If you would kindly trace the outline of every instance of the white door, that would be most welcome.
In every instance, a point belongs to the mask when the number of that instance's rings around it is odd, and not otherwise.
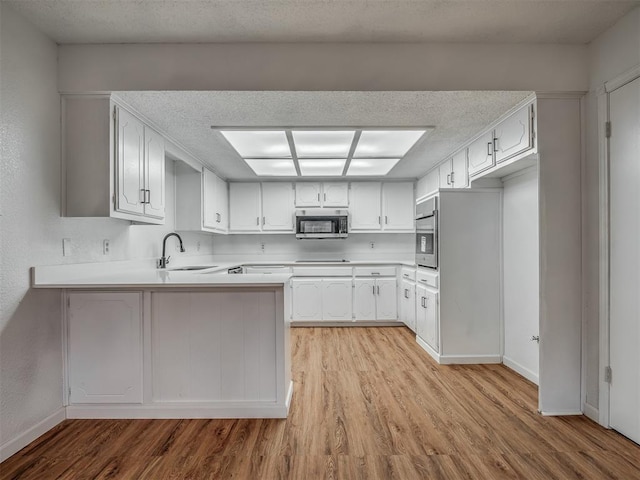
[[[239,231],[254,232],[261,231],[261,196],[259,183],[229,183],[229,220],[230,224],[229,229],[232,231]]]
[[[452,159],[452,171],[451,176],[452,184],[453,188],[463,188],[467,187],[468,183],[467,158],[467,150],[466,148],[454,155]]]
[[[495,129],[494,142],[496,163],[499,163],[526,151],[533,147],[533,141],[531,133],[531,114],[533,106],[529,106],[519,110],[499,124]]]
[[[111,292],[93,293],[73,292],[68,295],[68,362],[70,397],[70,404],[92,403],[142,403],[142,339],[141,294],[136,292]]]
[[[340,207],[347,208],[349,205],[348,193],[349,193],[348,183],[344,182],[339,183],[323,183],[323,207]]]
[[[144,125],[136,118],[125,110],[117,107],[117,158],[116,165],[117,187],[117,204],[116,209],[121,212],[136,214],[144,214],[145,191],[144,182]]]
[[[291,280],[292,284],[292,320],[297,321],[317,321],[322,320],[322,280],[318,279],[297,279],[295,278]]]
[[[356,278],[354,281],[354,315],[356,320],[376,320],[376,314],[375,279],[369,278]]]
[[[350,203],[351,225],[351,230],[381,230],[381,184],[378,182],[355,182],[351,184],[351,199]]]
[[[376,318],[379,320],[398,320],[397,301],[397,287],[396,278],[381,278],[376,280]]]
[[[407,182],[399,183],[387,183],[383,184],[382,191],[383,209],[382,213],[383,217],[383,230],[392,230],[396,231],[401,230],[414,231],[415,205],[413,183]]]
[[[322,301],[323,319],[331,321],[352,321],[352,309],[353,301],[352,294],[353,286],[351,278],[345,279],[322,279]]]
[[[303,182],[298,182],[295,186],[295,206],[299,208],[306,207],[321,207],[321,183]]]
[[[263,211],[262,228],[266,231],[294,232],[294,212],[293,183],[285,182],[287,183],[262,183],[262,205]]]
[[[165,217],[165,150],[164,137],[149,127],[144,126],[145,152],[144,151],[145,159],[145,183],[146,195],[144,209],[144,214],[147,216],[162,219]]]
[[[228,204],[228,186],[227,182],[217,177],[216,178],[216,190],[217,220],[218,230],[224,233],[228,232],[229,225]]]
[[[416,312],[415,297],[415,283],[403,280],[402,279],[400,292],[401,298],[400,306],[401,310],[401,319],[405,325],[415,332],[415,316]]]
[[[439,175],[439,182],[440,188],[452,188],[453,184],[451,180],[452,167],[452,163],[451,159],[449,159],[439,165],[438,169]]]
[[[490,168],[494,166],[495,162],[493,152],[493,132],[488,132],[468,146],[468,171],[470,177]]]
[[[610,313],[610,365],[612,372],[610,388],[610,426],[640,444],[640,247],[640,78],[609,93],[611,127],[609,168],[610,172]]]
[[[217,176],[209,170],[205,168],[203,172],[203,225],[205,228],[216,229],[218,228],[217,215]]]

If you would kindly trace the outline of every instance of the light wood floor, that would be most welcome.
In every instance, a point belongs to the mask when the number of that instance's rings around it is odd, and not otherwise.
[[[548,418],[536,413],[537,387],[503,366],[438,366],[417,346],[413,335],[405,328],[293,328],[292,343],[295,390],[288,420],[70,420],[63,423],[0,465],[1,479],[109,479],[230,479],[436,479],[640,479],[640,447],[615,432],[603,429],[584,417]]]

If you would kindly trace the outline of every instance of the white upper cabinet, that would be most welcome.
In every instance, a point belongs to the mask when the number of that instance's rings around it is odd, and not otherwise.
[[[435,168],[429,172],[424,176],[417,182],[416,191],[416,199],[420,199],[438,192],[440,184],[440,177],[439,169]]]
[[[259,183],[229,183],[229,227],[231,231],[244,232],[257,232],[261,231],[261,192]]]
[[[294,211],[293,184],[288,182],[284,183],[262,183],[262,228],[266,231],[294,232]]]
[[[202,231],[214,233],[228,233],[228,192],[227,183],[208,169],[196,170],[181,162],[176,162],[175,169],[176,195],[176,230],[183,231]]]
[[[382,187],[382,214],[383,218],[382,227],[383,230],[403,231],[414,231],[415,207],[413,185],[411,182],[401,182],[399,183],[384,183]]]
[[[297,182],[295,188],[295,205],[297,208],[312,207],[341,207],[345,208],[349,206],[348,193],[348,182],[325,183],[311,182]]]
[[[494,134],[494,143],[496,163],[500,163],[528,150],[533,148],[532,123],[532,112],[533,106],[530,105],[519,110],[496,126]]]
[[[116,174],[117,184],[116,209],[121,212],[135,214],[144,214],[146,192],[144,185],[144,124],[124,109],[117,108],[116,112],[117,130]]]
[[[451,178],[452,168],[452,159],[447,159],[439,165],[438,169],[439,175],[439,188],[453,188],[453,183]]]
[[[217,176],[207,168],[203,169],[202,187],[204,200],[203,203],[203,226],[210,229],[214,229],[218,226],[217,203]]]
[[[351,225],[350,230],[356,231],[361,230],[380,230],[382,225],[381,212],[381,183],[377,182],[353,182],[351,186],[350,213],[351,217]]]
[[[468,176],[467,153],[467,148],[464,148],[453,156],[451,160],[451,182],[453,188],[466,188],[468,185]]]
[[[340,207],[347,208],[349,205],[349,184],[346,182],[341,182],[329,183],[325,182],[322,186],[323,193],[322,191],[323,207]]]
[[[321,198],[322,192],[321,183],[305,182],[297,182],[295,188],[295,206],[299,208],[304,207],[321,207]]]
[[[469,176],[477,175],[477,174],[494,166],[495,165],[495,161],[493,149],[493,132],[487,132],[468,146],[468,168]]]
[[[108,96],[98,95],[73,95],[62,97],[64,182],[65,186],[63,207],[64,215],[71,217],[110,217],[143,223],[163,224],[165,216],[165,138],[148,126],[134,114],[122,108]]]
[[[228,185],[226,181],[216,176],[215,180],[216,184],[216,190],[217,220],[217,229],[224,233],[227,233],[229,229],[229,196]]]

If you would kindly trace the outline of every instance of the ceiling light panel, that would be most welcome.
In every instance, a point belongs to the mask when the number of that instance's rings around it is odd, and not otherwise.
[[[297,172],[292,159],[264,159],[245,159],[245,161],[254,172],[259,176],[297,176]]]
[[[389,157],[403,157],[425,132],[425,130],[363,130],[354,154],[354,158]]]
[[[320,131],[304,130],[293,131],[292,134],[294,141],[296,152],[298,158],[346,158],[349,152],[354,137],[355,131],[340,131],[324,130]]]
[[[298,161],[300,168],[301,176],[341,176],[347,159],[299,159]]]
[[[364,159],[354,159],[350,163],[347,173],[347,176],[379,176],[386,175],[398,162],[401,158],[386,158]]]
[[[242,158],[291,158],[291,151],[284,131],[264,130],[224,130],[220,132],[239,154]]]

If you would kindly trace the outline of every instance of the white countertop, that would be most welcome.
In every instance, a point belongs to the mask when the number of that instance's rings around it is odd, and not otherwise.
[[[260,286],[285,286],[293,275],[289,273],[255,274],[228,274],[227,269],[243,265],[316,266],[320,267],[337,266],[388,265],[414,265],[407,261],[377,260],[368,261],[362,260],[344,262],[338,261],[315,261],[269,260],[237,262],[219,261],[209,258],[183,259],[180,265],[173,265],[166,269],[156,269],[152,261],[146,260],[43,266],[33,267],[31,272],[33,288],[136,288],[189,287]],[[205,266],[211,266],[207,269],[187,271],[178,271],[173,269],[188,266]]]

